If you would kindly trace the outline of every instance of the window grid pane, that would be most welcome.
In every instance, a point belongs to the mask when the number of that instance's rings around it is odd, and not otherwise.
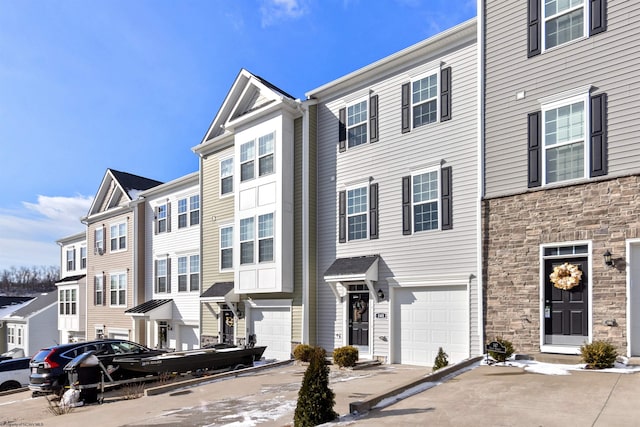
[[[227,194],[233,192],[233,158],[229,158],[220,162],[221,191],[221,194]]]
[[[368,208],[367,191],[367,187],[361,187],[347,191],[347,205],[348,227],[348,240],[367,239],[367,214]]]
[[[414,228],[415,232],[438,229],[439,224],[438,205],[438,174],[436,170],[413,176],[413,206]]]
[[[545,47],[548,49],[581,37],[584,35],[584,7],[579,7],[581,8],[572,11],[547,20],[545,24]],[[547,17],[551,15],[546,14]]]
[[[363,144],[367,142],[367,100],[352,105],[347,108],[347,119],[348,147],[351,148]]]

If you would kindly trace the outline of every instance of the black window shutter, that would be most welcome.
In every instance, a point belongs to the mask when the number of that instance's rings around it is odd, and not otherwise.
[[[346,108],[341,108],[339,111],[339,151],[342,152],[346,151]]]
[[[166,275],[167,291],[169,294],[171,291],[171,258],[167,258],[166,272],[167,276]]]
[[[412,225],[411,202],[411,176],[406,176],[402,178],[402,213],[403,231],[403,235],[408,235],[412,234]]]
[[[538,187],[542,185],[541,174],[541,160],[542,156],[541,147],[541,111],[528,114],[528,188]]]
[[[451,67],[446,67],[441,70],[441,79],[440,83],[441,87],[440,96],[440,106],[441,110],[440,119],[442,121],[446,121],[451,119]]]
[[[339,243],[346,243],[346,191],[340,191],[339,194]]]
[[[158,211],[159,211],[158,207],[155,207],[154,210],[154,234],[158,234],[158,222],[159,220],[158,215]]]
[[[607,153],[606,128],[606,93],[591,96],[590,116],[590,142],[591,158],[590,177],[603,176],[607,174]]]
[[[169,232],[171,231],[171,204],[169,201],[166,205],[166,231]]]
[[[159,287],[158,286],[159,282],[158,273],[158,261],[156,260],[154,260],[154,288],[156,293],[160,292],[159,291]]]
[[[370,138],[370,142],[378,142],[378,95],[371,95],[369,102],[369,116]]]
[[[447,230],[452,229],[452,167],[443,167],[441,171],[441,204],[442,208],[441,217],[441,230]]]
[[[103,280],[102,299],[102,305],[106,305],[107,295],[107,275],[105,274],[103,274]]]
[[[410,120],[410,83],[406,83],[402,85],[401,94],[401,115],[402,129],[402,133],[410,132],[411,127]]]
[[[369,235],[370,239],[378,239],[378,183],[374,183],[370,185],[369,192]]]
[[[590,0],[590,30],[589,35],[594,35],[606,31],[606,0]]]
[[[94,276],[94,305],[98,305],[97,292],[97,282],[98,284],[97,276]]]
[[[528,0],[528,57],[532,57],[541,53],[541,21],[540,17],[541,9],[540,0]]]

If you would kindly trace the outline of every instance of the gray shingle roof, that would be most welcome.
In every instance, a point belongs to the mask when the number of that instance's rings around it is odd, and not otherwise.
[[[147,313],[167,303],[172,302],[172,299],[155,299],[153,300],[147,301],[132,308],[125,311],[125,313]]]
[[[53,304],[57,303],[57,292],[51,292],[39,295],[24,306],[13,312],[10,316],[21,317],[27,317]]]
[[[86,274],[82,274],[84,275],[80,275],[68,276],[63,278],[56,282],[56,284],[60,284],[70,282],[76,282],[86,277]]]
[[[234,282],[216,282],[203,293],[201,294],[201,298],[223,297],[232,290],[234,289]]]
[[[8,307],[12,305],[22,304],[23,303],[31,300],[35,297],[29,296],[0,296],[0,308]]]
[[[147,190],[156,186],[162,184],[162,182],[147,178],[125,172],[118,171],[113,169],[109,169],[114,177],[127,192],[131,199],[137,198],[130,192],[134,190],[141,191]]]
[[[323,276],[327,277],[344,276],[348,275],[365,274],[373,264],[379,257],[377,254],[357,257],[341,258],[336,259],[333,263],[327,270]]]

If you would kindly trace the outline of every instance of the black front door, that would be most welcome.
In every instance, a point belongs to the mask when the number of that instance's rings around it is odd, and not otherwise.
[[[221,315],[222,323],[222,343],[229,344],[233,345],[234,341],[234,327],[235,325],[233,312],[227,308],[222,309],[222,317]]]
[[[360,292],[358,293],[349,293],[349,345],[360,346],[368,346],[369,334],[369,292]]]
[[[552,345],[582,345],[588,335],[588,320],[589,316],[588,309],[588,258],[573,258],[565,260],[545,260],[545,297],[544,301],[545,335],[545,344]],[[582,273],[580,284],[568,290],[559,289],[554,286],[549,277],[555,267],[564,263],[568,262],[578,267]]]

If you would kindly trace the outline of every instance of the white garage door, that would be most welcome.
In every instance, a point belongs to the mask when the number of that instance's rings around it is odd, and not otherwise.
[[[199,335],[198,328],[196,327],[185,325],[180,325],[179,331],[180,343],[181,341],[180,348],[183,350],[189,350],[199,348],[200,341],[198,337]]]
[[[420,287],[395,290],[394,307],[394,362],[397,363],[426,366],[432,366],[440,346],[447,353],[449,362],[454,363],[467,358],[469,354],[469,320],[466,286],[439,286],[435,287]]]
[[[263,356],[267,359],[286,360],[290,359],[291,347],[291,312],[289,308],[283,307],[271,307],[267,308],[252,308],[251,311],[250,325],[249,330],[256,335],[257,345],[267,347]]]

